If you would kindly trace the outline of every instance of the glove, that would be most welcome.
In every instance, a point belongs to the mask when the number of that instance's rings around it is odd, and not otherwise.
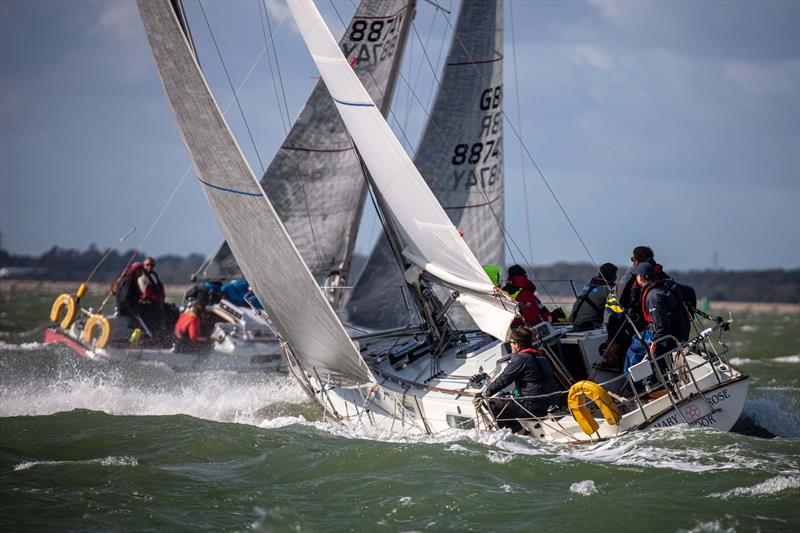
[[[473,398],[472,402],[476,409],[480,407],[483,402],[485,397],[482,393],[477,393]]]

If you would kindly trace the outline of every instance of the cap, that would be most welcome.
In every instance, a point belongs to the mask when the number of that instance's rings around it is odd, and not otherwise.
[[[643,262],[636,266],[633,271],[635,275],[644,277],[646,279],[650,279],[654,276],[655,272],[654,266],[647,262]]]

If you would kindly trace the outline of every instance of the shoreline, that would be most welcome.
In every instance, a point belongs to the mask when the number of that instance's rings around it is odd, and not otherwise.
[[[737,312],[771,313],[776,314],[793,314],[800,313],[800,304],[777,302],[745,302],[723,301],[711,301],[710,305],[712,313],[724,311]],[[61,292],[74,292],[82,282],[76,281],[17,280],[2,279],[0,283],[0,291],[13,290],[33,290],[52,291],[54,296]],[[94,295],[105,294],[111,284],[105,282],[90,282],[88,292]],[[178,293],[183,294],[192,284],[165,284],[165,291],[173,294]],[[575,298],[554,296],[555,301],[568,313]],[[549,304],[548,300],[543,303]]]

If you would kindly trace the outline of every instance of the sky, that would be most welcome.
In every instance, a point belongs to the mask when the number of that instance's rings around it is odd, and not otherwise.
[[[542,264],[565,261],[627,262],[634,245],[649,244],[667,269],[800,267],[800,1],[729,1],[663,2],[594,0],[558,2],[515,0],[505,2],[504,96],[506,113],[541,171],[524,158],[508,124],[505,129],[506,224],[513,242],[507,261]],[[52,247],[110,246],[132,227],[137,228],[123,247],[142,246],[149,254],[211,253],[222,238],[178,135],[133,1],[30,1],[0,0],[0,231],[3,247],[15,253],[38,254]],[[257,1],[184,0],[201,64],[222,109],[230,104],[233,94],[211,37],[212,31],[253,135],[252,143],[236,104],[225,114],[256,175],[269,162],[285,136],[263,49],[265,45]],[[395,93],[390,124],[410,138],[412,154],[426,115],[411,95],[410,86],[427,107],[435,95],[435,81],[423,49],[438,71],[446,53],[459,2],[438,0],[452,12],[448,16],[420,0],[402,68],[403,78]],[[282,2],[267,0],[291,118],[298,114],[319,75]],[[337,37],[355,9],[351,0],[316,2]],[[366,209],[356,250],[366,254],[379,233],[374,214]],[[566,212],[575,232],[549,192],[545,180]]]

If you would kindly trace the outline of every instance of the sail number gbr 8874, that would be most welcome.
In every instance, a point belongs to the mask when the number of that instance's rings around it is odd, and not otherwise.
[[[467,189],[480,185],[481,190],[499,183],[502,176],[502,84],[486,88],[481,94],[478,104],[479,114],[481,112],[479,141],[471,143],[459,143],[454,146],[451,162],[454,167],[454,191],[460,188]]]

